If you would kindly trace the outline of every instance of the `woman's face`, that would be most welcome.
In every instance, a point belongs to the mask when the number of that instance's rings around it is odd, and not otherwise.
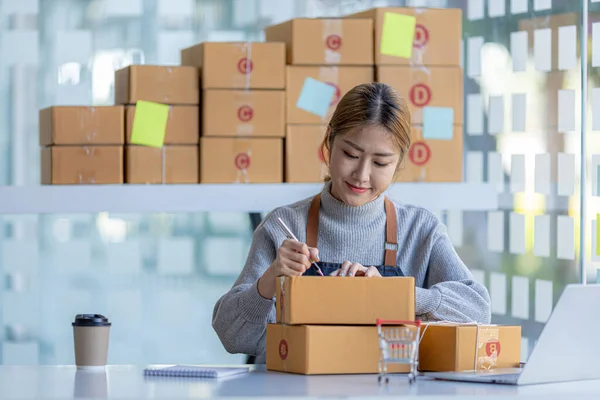
[[[347,204],[354,206],[359,206],[367,203],[374,199],[386,190],[393,180],[400,156],[399,151],[394,141],[391,133],[381,126],[367,126],[351,133],[336,137],[332,146],[329,166],[332,185],[331,191],[333,196]]]

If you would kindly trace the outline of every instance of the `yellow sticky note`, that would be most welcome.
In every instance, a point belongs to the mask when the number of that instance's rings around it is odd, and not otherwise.
[[[136,106],[135,115],[132,130],[131,143],[134,144],[160,148],[163,147],[169,111],[169,106],[162,104],[145,101],[137,101]]]
[[[384,19],[379,53],[404,58],[411,58],[412,54],[413,44],[415,32],[416,18],[412,16],[389,12],[384,13]]]
[[[596,223],[596,255],[599,256],[600,256],[600,213],[597,214]]]

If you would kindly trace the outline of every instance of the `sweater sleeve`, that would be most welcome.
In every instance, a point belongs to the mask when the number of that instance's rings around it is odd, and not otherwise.
[[[213,310],[212,325],[226,350],[233,354],[239,353],[257,356],[264,353],[266,346],[266,324],[275,321],[275,299],[265,299],[259,294],[257,284],[259,279],[276,257],[276,247],[265,227],[264,222],[257,227],[254,233],[252,242],[244,268],[232,288],[217,301]]]
[[[457,254],[443,225],[439,224],[432,234],[430,245],[430,254],[428,268],[423,287],[416,289],[416,314],[426,320],[439,320],[464,323],[465,322],[490,323],[491,319],[490,297],[486,287],[475,281],[472,274]]]

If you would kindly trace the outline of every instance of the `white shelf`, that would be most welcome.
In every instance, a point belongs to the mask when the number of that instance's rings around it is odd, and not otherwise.
[[[101,212],[126,213],[177,212],[262,212],[312,196],[321,190],[323,184],[210,184],[188,185],[76,185],[54,186],[0,186],[0,214],[96,213]],[[416,205],[432,210],[468,210],[472,211],[495,210],[498,205],[498,195],[494,185],[481,183],[394,183],[388,191],[388,196],[403,203]]]

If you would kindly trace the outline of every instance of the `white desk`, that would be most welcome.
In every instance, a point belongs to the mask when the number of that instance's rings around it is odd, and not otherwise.
[[[187,378],[143,377],[141,366],[108,366],[105,373],[97,373],[78,371],[72,366],[0,366],[0,399],[61,399],[84,398],[143,399],[236,398],[250,397],[275,398],[279,397],[310,398],[325,397],[348,398],[371,398],[380,396],[417,397],[421,399],[445,397],[462,398],[510,399],[519,398],[547,400],[557,398],[600,399],[600,381],[576,382],[518,387],[511,386],[435,381],[422,377],[411,387],[404,376],[393,376],[388,386],[378,386],[376,375],[305,376],[265,371],[264,366],[253,366],[253,372],[224,380],[203,380]]]

